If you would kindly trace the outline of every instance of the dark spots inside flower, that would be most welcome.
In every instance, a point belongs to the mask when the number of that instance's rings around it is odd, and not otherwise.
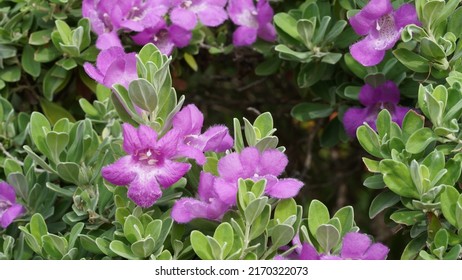
[[[168,30],[164,29],[160,29],[162,30],[159,30],[153,38],[153,42],[157,42],[162,41],[166,38],[167,38],[168,34]]]
[[[394,40],[397,34],[396,28],[393,16],[391,15],[385,15],[377,20],[376,23],[377,39],[376,37],[375,45],[376,49],[385,49],[390,42]]]

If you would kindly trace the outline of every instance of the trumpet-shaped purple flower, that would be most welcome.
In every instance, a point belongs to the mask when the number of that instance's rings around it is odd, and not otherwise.
[[[257,39],[257,37],[267,41],[274,41],[276,38],[276,31],[271,22],[273,17],[274,12],[269,4],[266,0],[259,0],[256,7],[255,6],[253,0],[229,0],[229,2],[227,10],[232,21],[239,26],[233,35],[233,44],[236,46],[247,46],[253,44]]]
[[[21,205],[16,202],[16,194],[14,188],[10,185],[5,182],[0,182],[0,227],[5,228],[9,226],[13,221],[16,218],[21,215],[25,212],[25,208]]]
[[[277,177],[281,175],[287,165],[288,160],[285,154],[275,149],[259,152],[257,148],[249,147],[241,151],[241,153],[231,153],[222,158],[218,163],[218,172],[220,177],[216,179],[214,186],[216,192],[221,200],[226,203],[232,205],[236,204],[236,197],[238,189],[238,182],[239,178],[246,179],[250,179],[256,182],[265,178],[267,182],[265,192],[269,196],[282,199],[296,196],[303,185],[301,181],[292,178],[278,179]]]
[[[360,63],[365,66],[373,66],[381,62],[385,54],[385,51],[392,48],[399,39],[403,28],[409,24],[413,24],[420,25],[415,8],[409,4],[404,4],[398,9],[394,11],[390,0],[371,0],[361,11],[349,19],[350,24],[356,33],[360,35],[367,35],[362,40],[352,45],[350,51],[353,57]]]
[[[173,8],[170,14],[170,18],[173,24],[181,27],[186,30],[192,30],[197,24],[197,18],[199,18],[200,22],[205,26],[215,27],[223,23],[227,18],[227,14],[224,8],[226,4],[227,0],[173,0],[172,6]]]
[[[211,127],[201,134],[204,119],[203,115],[195,105],[192,104],[185,107],[179,112],[175,116],[173,120],[173,128],[179,130],[183,140],[180,145],[180,150],[190,158],[194,158],[198,164],[204,164],[206,160],[204,153],[209,151],[218,152],[223,152],[233,146],[233,140],[228,131],[228,127],[221,125],[216,125]]]
[[[297,235],[293,240],[293,244],[298,246],[297,247],[294,252],[287,257],[277,256],[273,259],[280,260],[357,260],[386,260],[389,250],[389,248],[380,243],[373,243],[369,236],[365,234],[354,232],[350,232],[345,235],[342,241],[342,247],[339,255],[319,254],[313,246],[305,241],[302,245]]]
[[[196,218],[203,218],[211,220],[220,220],[224,214],[230,207],[230,205],[223,202],[219,198],[213,187],[215,181],[215,177],[211,173],[201,172],[198,190],[198,199],[190,198],[181,198],[180,200],[176,201],[172,209],[171,215],[174,220],[179,223],[187,223]]]
[[[136,66],[136,58],[135,53],[125,53],[122,47],[113,47],[101,51],[97,58],[96,67],[87,62],[83,65],[86,72],[91,78],[109,88],[111,88],[115,84],[120,84],[127,88],[130,82],[135,79],[138,78]]]
[[[170,131],[160,139],[155,131],[151,128],[145,125],[135,128],[129,124],[123,124],[123,134],[124,138],[123,147],[125,151],[128,155],[122,157],[112,164],[102,168],[102,177],[114,185],[128,185],[128,197],[141,207],[151,207],[162,195],[161,187],[165,188],[169,187],[181,179],[190,168],[190,164],[173,160],[183,156],[177,152],[179,137],[177,131]]]
[[[84,17],[88,17],[91,22],[93,31],[99,35],[97,43],[97,47],[101,49],[105,49],[112,46],[121,46],[120,41],[117,35],[117,30],[123,30],[140,32],[147,28],[150,28],[156,25],[168,11],[168,5],[167,0],[126,0],[122,1],[104,0],[84,0],[82,4],[82,13]]]
[[[142,45],[149,43],[155,44],[158,49],[164,54],[168,55],[172,52],[174,47],[184,47],[188,45],[192,37],[191,31],[185,29],[177,25],[173,25],[167,26],[166,22],[162,19],[155,26],[148,28],[137,34],[131,37],[137,44]]]
[[[382,109],[387,109],[390,113],[392,117],[392,121],[401,126],[404,117],[411,108],[398,106],[400,95],[398,87],[391,81],[388,81],[383,84],[375,88],[367,84],[362,87],[359,96],[359,100],[362,105],[367,106],[364,108],[351,108],[346,111],[343,118],[343,123],[347,133],[354,138],[356,134],[356,129],[364,123],[368,123],[371,128],[376,129],[376,122],[377,116]]]

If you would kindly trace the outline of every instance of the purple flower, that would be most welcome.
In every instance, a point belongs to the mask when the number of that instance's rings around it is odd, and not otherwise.
[[[238,189],[238,182],[239,178],[246,179],[250,179],[256,182],[265,178],[267,182],[265,192],[269,196],[282,199],[296,196],[303,185],[301,181],[292,178],[282,179],[276,178],[281,175],[287,165],[288,160],[285,154],[275,149],[266,150],[260,153],[257,148],[249,147],[242,150],[241,153],[231,153],[222,158],[218,163],[218,172],[220,177],[216,179],[214,186],[216,192],[222,201],[231,205],[236,204],[236,197]]]
[[[375,130],[376,128],[376,121],[378,113],[383,109],[387,109],[390,113],[392,117],[392,121],[401,126],[403,118],[410,109],[411,108],[398,106],[400,95],[398,87],[391,81],[388,81],[383,84],[375,88],[367,84],[362,87],[359,96],[359,100],[362,105],[367,106],[364,108],[351,108],[346,111],[343,118],[343,123],[347,133],[354,138],[356,134],[356,129],[365,122]]]
[[[10,185],[5,182],[0,182],[0,227],[5,228],[9,226],[15,218],[21,215],[25,212],[25,208],[21,205],[16,202],[16,194],[14,188]]]
[[[342,241],[342,247],[339,255],[319,254],[313,246],[307,242],[301,243],[297,234],[292,242],[294,246],[297,245],[297,249],[287,257],[283,257],[279,255],[274,258],[276,260],[385,260],[389,252],[389,248],[380,243],[372,244],[372,241],[368,235],[355,232],[350,232],[345,235]]]
[[[183,140],[180,145],[180,150],[190,158],[194,158],[198,164],[204,165],[206,159],[203,153],[208,151],[219,152],[223,152],[233,146],[233,140],[228,131],[228,127],[221,125],[216,125],[209,128],[203,133],[201,134],[204,119],[203,115],[195,105],[192,104],[185,107],[179,112],[175,116],[173,120],[173,129],[179,130]]]
[[[151,42],[164,54],[169,55],[172,51],[174,47],[184,47],[188,45],[192,37],[192,32],[176,25],[167,26],[164,20],[162,19],[154,26],[149,28],[131,37],[135,42],[140,45],[144,45]]]
[[[340,255],[325,255],[321,257],[321,260],[385,260],[389,252],[389,248],[380,243],[372,244],[372,241],[368,235],[354,232],[350,232],[345,235],[342,241],[342,246],[341,250]]]
[[[200,22],[205,26],[215,27],[223,23],[227,18],[227,14],[224,8],[226,4],[227,0],[173,0],[172,6],[173,8],[170,14],[170,18],[173,24],[181,27],[187,30],[192,30],[197,24],[197,18],[199,18]]]
[[[181,179],[190,168],[190,164],[181,162],[174,161],[174,159],[181,157],[177,150],[179,139],[179,134],[175,131],[170,131],[160,139],[155,131],[148,126],[144,125],[135,128],[126,122],[123,126],[123,134],[124,138],[123,147],[127,155],[119,159],[114,163],[102,168],[102,177],[114,185],[128,185],[128,197],[141,207],[151,207],[162,195],[161,187],[165,188],[169,187]]]
[[[215,177],[211,173],[201,172],[198,190],[198,199],[190,198],[181,198],[180,200],[176,201],[172,209],[171,215],[174,220],[179,223],[187,223],[196,218],[203,218],[211,220],[220,220],[224,214],[230,207],[230,205],[223,202],[219,198],[213,187],[215,181]]]
[[[87,62],[83,65],[86,72],[91,78],[109,88],[111,88],[115,84],[120,84],[127,88],[131,81],[138,78],[136,66],[136,58],[135,53],[125,53],[122,47],[113,47],[101,51],[97,57],[96,68],[91,64]]]
[[[234,23],[239,26],[233,34],[233,44],[236,46],[247,46],[252,44],[257,40],[257,36],[262,39],[268,41],[274,41],[276,38],[276,31],[271,22],[274,14],[272,8],[266,0],[259,0],[256,7],[255,6],[253,0],[229,0],[228,9],[229,16]]]
[[[350,51],[353,57],[360,63],[365,66],[374,66],[381,62],[385,54],[385,51],[392,48],[399,39],[403,28],[409,24],[413,24],[420,25],[415,8],[409,4],[402,5],[398,10],[394,11],[390,0],[371,0],[361,11],[349,19],[351,25],[355,32],[360,35],[366,35],[365,38],[351,46]]]
[[[84,0],[82,4],[82,13],[84,17],[88,17],[91,22],[93,31],[99,35],[97,43],[97,48],[104,49],[113,46],[121,46],[120,41],[117,35],[117,30],[123,30],[139,32],[156,25],[168,11],[168,7],[167,0],[126,0],[122,1],[104,0]],[[110,41],[106,42],[107,38]]]

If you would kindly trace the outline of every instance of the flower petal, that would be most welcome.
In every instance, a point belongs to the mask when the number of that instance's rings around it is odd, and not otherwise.
[[[373,66],[379,64],[383,59],[385,55],[385,50],[377,50],[375,47],[375,42],[373,38],[368,36],[360,41],[352,45],[350,49],[350,52],[354,59],[356,60],[364,66]]]
[[[235,205],[236,203],[237,189],[237,181],[232,183],[223,179],[224,178],[217,178],[214,183],[214,189],[220,200],[229,205]]]
[[[267,150],[263,152],[260,158],[259,170],[258,171],[260,175],[267,175],[280,176],[286,167],[288,163],[288,159],[286,155],[278,150],[274,149],[270,149],[272,150]]]
[[[16,195],[14,187],[5,182],[1,181],[3,182],[0,182],[0,200],[4,200],[3,199],[8,201],[11,203],[15,203],[16,201]]]
[[[365,30],[361,28],[361,24],[370,28],[370,27],[374,25],[376,20],[377,20],[383,16],[390,14],[393,10],[393,8],[390,0],[372,0],[364,6],[362,10],[350,19],[350,23],[355,31],[360,35],[365,35],[364,31]]]
[[[270,23],[267,23],[263,25],[259,25],[258,33],[258,37],[266,41],[272,42],[276,40],[276,30],[274,26]]]
[[[218,165],[218,172],[223,179],[233,182],[237,182],[237,181],[242,175],[245,171],[241,163],[238,153],[231,153],[219,160]]]
[[[215,179],[215,178],[212,174],[207,172],[201,171],[199,180],[198,193],[199,196],[201,200],[206,201],[207,201],[212,198],[216,198],[217,196],[215,191],[213,187]]]
[[[218,6],[210,5],[205,9],[197,12],[197,15],[200,21],[204,26],[215,27],[223,23],[228,17],[228,16],[224,8]]]
[[[306,242],[302,244],[302,247],[301,252],[299,256],[299,260],[319,260],[320,258],[318,253],[314,247],[310,244]]]
[[[257,33],[258,29],[256,28],[249,27],[245,26],[239,26],[233,34],[233,44],[236,46],[247,46],[251,45],[256,41],[257,37]]]
[[[162,196],[162,192],[157,181],[155,172],[146,172],[137,172],[137,177],[129,184],[127,196],[132,200],[138,205],[144,208],[147,208],[151,206]]]
[[[143,148],[140,141],[137,129],[130,124],[128,123],[124,123],[123,125],[122,123],[123,135],[123,139],[124,139],[123,143],[123,147],[126,153],[129,154],[133,154],[138,150]]]
[[[392,113],[392,121],[395,122],[401,127],[402,125],[403,120],[405,116],[405,115],[412,109],[408,107],[396,106],[395,106],[394,110]]]
[[[240,153],[239,157],[243,168],[243,172],[240,174],[240,178],[245,178],[243,179],[254,177],[255,175],[258,171],[258,167],[260,160],[260,153],[258,149],[254,147],[248,147],[244,149]],[[257,176],[260,176],[265,174],[257,174]]]
[[[13,221],[16,218],[22,214],[25,213],[25,209],[22,205],[18,204],[14,204],[6,210],[0,217],[0,226],[3,228],[5,228],[9,226]]]
[[[354,232],[350,232],[345,235],[342,242],[341,257],[347,259],[352,259],[361,260],[364,254],[368,249],[371,245],[371,240],[368,235]]]
[[[215,125],[206,130],[199,138],[204,141],[204,146],[203,150],[204,152],[208,151],[221,152],[227,151],[225,150],[232,148],[233,144],[233,139],[229,134],[228,127],[221,125]]]
[[[150,127],[146,125],[143,124],[138,127],[137,133],[140,145],[138,149],[143,149],[150,148],[154,149],[156,147],[157,139],[158,136],[156,131]]]
[[[173,24],[181,27],[184,29],[189,30],[193,30],[197,24],[197,19],[196,14],[189,10],[184,8],[176,7],[170,12],[170,18]]]
[[[137,175],[135,167],[137,162],[132,159],[132,156],[128,155],[120,158],[115,162],[102,168],[101,171],[102,177],[109,182],[116,185],[127,185],[133,181]]]
[[[385,260],[387,257],[389,250],[389,248],[384,245],[380,243],[376,243],[374,244],[368,248],[364,255],[363,254],[362,260]]]
[[[101,84],[103,83],[104,77],[100,71],[94,67],[91,63],[87,62],[85,62],[83,66],[85,71],[87,74],[89,76],[94,80],[97,82]]]
[[[350,137],[355,138],[356,138],[356,132],[357,128],[363,124],[366,119],[368,110],[365,108],[359,109],[361,108],[349,108],[345,113],[343,117],[343,123],[345,130]]]
[[[294,197],[298,194],[301,188],[303,187],[304,183],[298,180],[290,178],[285,178],[287,179],[281,179],[275,184],[268,186],[265,190],[265,194],[266,192],[269,196],[281,199],[289,198]]]
[[[254,5],[253,0],[229,0],[227,10],[230,17],[233,22],[238,25],[246,25],[247,22],[245,14],[251,14],[252,12],[256,12],[256,9]]]
[[[165,160],[164,164],[158,167],[157,174],[157,179],[160,184],[163,188],[168,188],[182,178],[188,171],[191,167],[191,165],[187,163],[178,162],[169,160]]]
[[[271,23],[271,22],[273,18],[274,14],[273,10],[267,0],[259,0],[257,4],[257,20],[260,26],[266,25],[267,23]]]
[[[416,10],[414,6],[410,4],[404,4],[398,8],[393,14],[394,20],[395,20],[395,24],[398,29],[400,29],[404,27],[409,24],[414,24],[420,26],[422,25],[418,19]]]
[[[104,33],[100,34],[97,39],[96,43],[96,47],[101,50],[105,50],[114,47],[122,48],[122,45],[120,39],[115,31],[114,32]]]
[[[192,134],[195,135],[199,135],[202,129],[204,118],[202,112],[193,104],[185,106],[182,110],[177,113],[173,119],[173,128],[181,130],[183,135],[188,135]]]
[[[169,28],[169,36],[174,45],[180,48],[187,47],[192,38],[192,32],[179,26],[175,25],[171,25]]]

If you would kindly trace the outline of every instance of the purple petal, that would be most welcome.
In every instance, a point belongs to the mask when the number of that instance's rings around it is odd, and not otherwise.
[[[87,74],[89,76],[94,80],[102,85],[104,77],[99,70],[96,69],[91,63],[87,62],[85,62],[83,66],[85,71]]]
[[[392,121],[395,122],[401,127],[402,125],[403,120],[405,116],[405,115],[412,109],[408,107],[396,106],[395,106],[394,111],[390,113],[392,113]]]
[[[404,4],[398,8],[393,14],[394,19],[397,29],[400,29],[404,27],[409,24],[414,24],[420,26],[421,24],[417,17],[417,15],[415,7],[410,4]]]
[[[207,7],[208,8],[197,12],[197,16],[198,16],[200,21],[204,26],[215,27],[223,23],[228,17],[227,13],[223,7],[215,6],[212,5]]]
[[[268,174],[276,176],[276,177],[281,175],[288,163],[288,160],[286,155],[278,150],[274,149],[270,149],[272,150],[267,150],[262,153],[260,160],[259,170],[260,174]]]
[[[384,84],[380,85],[375,88],[368,84],[364,85],[361,89],[359,95],[359,99],[362,104],[366,106],[373,106],[379,103],[385,103],[398,104],[400,97],[400,93],[398,88],[394,82],[390,81],[386,81]]]
[[[190,164],[168,160],[165,160],[164,164],[158,167],[158,170],[156,170],[157,175],[157,179],[160,184],[163,188],[168,188],[179,180],[187,173],[191,166]]]
[[[99,71],[105,75],[111,65],[116,59],[124,57],[125,53],[124,49],[121,47],[112,47],[107,49],[103,50],[99,53],[96,61],[96,65]]]
[[[367,108],[359,109],[361,108],[349,108],[345,113],[343,117],[343,123],[345,130],[350,137],[355,138],[356,138],[356,132],[357,128],[363,124],[367,116],[367,112],[368,112]]]
[[[354,232],[350,232],[345,235],[342,242],[341,257],[348,259],[354,259],[361,260],[364,254],[371,245],[371,240],[368,235]]]
[[[286,178],[288,179],[280,179],[277,183],[273,185],[269,188],[267,187],[265,191],[269,196],[281,199],[284,199],[294,197],[298,194],[301,188],[303,187],[304,183],[298,180],[290,178]]]
[[[14,187],[5,182],[1,181],[3,182],[0,182],[0,200],[6,200],[11,203],[15,203],[16,201],[16,195]]]
[[[222,152],[226,151],[228,149],[232,148],[233,144],[233,139],[229,134],[228,127],[221,125],[215,125],[206,130],[199,138],[204,140],[205,146],[204,144],[203,152],[207,151]]]
[[[260,26],[267,25],[265,24],[271,23],[274,14],[273,10],[270,5],[266,0],[259,0],[257,4],[257,20]]]
[[[83,0],[82,5],[82,13],[83,17],[85,17],[89,18],[90,22],[91,22],[92,30],[99,35],[105,32],[106,27],[102,20],[99,18],[98,11],[95,6],[95,1],[98,1],[96,0]]]
[[[248,147],[244,149],[243,149],[240,154],[240,158],[241,164],[243,168],[243,172],[240,174],[240,178],[250,178],[255,176],[255,175],[259,176],[265,174],[256,174],[259,170],[257,169],[260,161],[260,153],[258,149],[254,147]]]
[[[374,244],[368,248],[364,255],[363,254],[362,260],[385,260],[387,257],[389,250],[389,248],[384,245],[380,243],[376,243]]]
[[[170,14],[170,18],[173,24],[182,27],[183,29],[190,30],[194,29],[194,28],[197,24],[197,18],[195,14],[191,11],[183,8],[177,7],[172,10]]]
[[[276,30],[274,26],[270,23],[266,23],[265,25],[260,25],[258,31],[258,37],[266,41],[272,42],[276,40]]]
[[[217,197],[216,193],[213,187],[215,179],[215,178],[212,174],[207,172],[201,171],[199,180],[198,193],[199,196],[201,200],[206,201],[207,201],[211,198],[213,198]]]
[[[239,26],[233,34],[233,44],[236,46],[247,46],[251,45],[256,41],[257,37],[257,33],[258,29],[256,28],[249,27],[245,26]]]
[[[206,163],[206,158],[203,151],[195,147],[187,145],[179,145],[179,147],[177,151],[177,156],[180,157],[184,157],[192,159],[194,159],[198,165],[203,165]]]
[[[7,209],[3,213],[0,217],[0,225],[3,229],[4,228],[8,227],[13,221],[16,218],[24,213],[25,213],[25,209],[22,205],[18,204],[13,204],[12,206]]]
[[[130,183],[127,195],[132,200],[138,205],[144,208],[147,208],[151,206],[162,196],[162,192],[156,179],[155,172],[149,172],[149,170],[145,170],[148,168],[143,168],[137,174],[136,178]]]
[[[199,218],[197,214],[205,212],[207,207],[206,203],[197,200],[192,198],[181,198],[180,200],[176,201],[172,208],[171,217],[178,223],[188,223],[195,218]]]
[[[113,32],[107,33],[103,33],[98,36],[96,43],[96,47],[101,50],[105,50],[113,47],[117,47],[122,48],[122,45],[120,39],[115,31]]]
[[[176,46],[180,48],[185,47],[187,46],[192,38],[192,33],[190,30],[184,29],[182,27],[175,25],[173,25],[169,27],[169,35],[171,39]]]
[[[299,260],[319,260],[320,258],[320,257],[318,253],[314,247],[310,244],[306,242],[304,243],[303,243],[301,252],[299,256]]]
[[[139,147],[144,149],[146,148],[150,148],[154,149],[156,145],[158,136],[155,130],[150,127],[146,125],[143,124],[138,127],[137,135],[138,133],[138,138],[140,142],[140,146]]]
[[[116,84],[120,84],[126,88],[128,88],[129,83],[138,77],[136,70],[136,59],[133,53],[127,54],[127,58],[120,58],[113,62],[107,71],[104,78],[103,83],[106,87],[112,88],[112,86]],[[133,54],[133,56],[128,56],[128,55]]]
[[[115,162],[102,168],[101,171],[102,177],[109,182],[116,185],[127,185],[133,181],[137,177],[136,169],[133,168],[138,163],[132,159],[132,156],[124,156],[119,159]]]
[[[375,45],[376,41],[370,36],[368,36],[356,43],[351,46],[350,51],[354,59],[364,66],[373,66],[379,64],[383,59],[385,54],[385,50],[376,50]]]
[[[233,182],[237,182],[237,181],[242,175],[245,171],[241,163],[238,153],[231,153],[219,160],[218,165],[218,172],[223,179]]]
[[[173,127],[176,129],[180,129],[183,135],[199,135],[202,129],[204,118],[202,113],[194,104],[190,104],[177,113],[173,119]]]
[[[236,181],[232,183],[228,181],[226,181],[222,178],[217,178],[214,183],[214,189],[220,200],[229,205],[236,205],[237,187],[237,181]]]
[[[178,155],[178,147],[180,139],[181,138],[180,133],[178,130],[173,129],[168,132],[158,141],[156,149],[160,151],[165,158],[172,158],[176,156],[181,157],[181,155]]]
[[[323,255],[325,256],[321,256],[320,259],[321,260],[344,260],[341,257],[333,255]]]
[[[139,137],[137,129],[130,124],[125,122],[122,126],[123,132],[123,147],[126,153],[129,154],[134,154],[138,149],[142,149],[141,143]],[[154,133],[156,134],[155,130]]]
[[[257,14],[257,12],[253,2],[253,0],[229,0],[227,10],[230,17],[233,22],[238,25],[248,25],[250,21],[254,21],[258,25],[255,18],[255,14]]]

